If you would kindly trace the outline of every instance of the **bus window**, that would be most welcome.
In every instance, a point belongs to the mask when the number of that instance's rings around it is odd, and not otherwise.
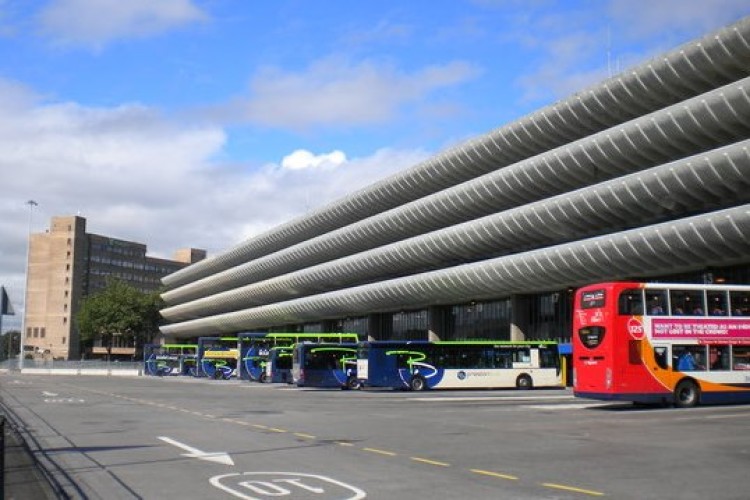
[[[705,370],[705,347],[692,345],[673,345],[673,358],[674,360],[673,367],[675,371],[692,371]]]
[[[750,370],[750,346],[732,346],[732,366],[734,370]]]
[[[733,316],[750,316],[750,292],[744,291],[730,291],[731,311]]]
[[[559,357],[556,349],[543,349],[539,348],[540,360],[540,368],[554,368],[558,367]]]
[[[606,302],[605,301],[606,296],[605,294],[605,290],[595,290],[587,291],[581,294],[581,303],[580,305],[581,309],[597,308],[604,307]]]
[[[702,316],[705,315],[705,305],[704,294],[702,290],[671,290],[670,297],[673,315],[679,315],[683,314],[688,315]]]
[[[709,366],[711,371],[724,371],[729,369],[729,346],[725,345],[719,346],[709,346]]]
[[[641,289],[627,289],[620,294],[619,301],[619,307],[618,311],[620,315],[643,315],[643,298]]]
[[[493,350],[495,358],[493,368],[512,368],[512,357],[510,352],[506,350],[507,351],[497,350]]]
[[[709,290],[707,293],[708,314],[712,316],[722,316],[727,315],[728,306],[727,299],[727,295],[726,291],[715,291]]]
[[[663,315],[667,314],[667,294],[665,290],[646,290],[646,304],[648,315]]]
[[[581,342],[585,347],[593,349],[599,346],[603,340],[605,333],[605,328],[598,326],[590,326],[588,327],[579,328],[578,335]]]
[[[655,360],[658,366],[663,369],[668,369],[668,351],[667,347],[663,346],[654,346],[654,354]]]
[[[514,351],[514,362],[527,363],[531,362],[530,354],[530,350],[527,348],[522,348]]]

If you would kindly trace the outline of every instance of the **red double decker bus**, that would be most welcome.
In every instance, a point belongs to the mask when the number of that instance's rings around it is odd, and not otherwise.
[[[704,403],[750,402],[750,286],[670,284],[627,282],[612,282],[590,285],[578,290],[575,298],[573,344],[574,392],[576,396],[595,399],[670,404],[680,407],[688,407]]]

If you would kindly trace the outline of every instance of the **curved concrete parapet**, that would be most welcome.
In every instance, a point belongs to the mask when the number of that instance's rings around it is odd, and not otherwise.
[[[675,273],[692,268],[694,260],[715,265],[730,265],[744,260],[750,252],[750,204],[737,207],[532,251],[337,291],[164,326],[161,331],[177,338],[195,336],[207,330],[217,332],[250,330],[264,325],[313,320],[322,317],[355,316],[373,312],[451,303],[471,297],[477,300],[505,297],[515,293],[533,293],[586,284],[594,280],[619,279],[634,275],[645,276]]]

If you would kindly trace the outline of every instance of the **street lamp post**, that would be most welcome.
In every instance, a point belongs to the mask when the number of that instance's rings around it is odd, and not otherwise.
[[[22,319],[22,326],[20,334],[19,347],[19,361],[18,363],[19,369],[23,369],[24,363],[24,356],[26,329],[26,323],[29,290],[29,271],[30,255],[31,233],[33,211],[34,207],[38,206],[37,202],[33,200],[28,200],[26,203],[29,208],[28,228],[27,235],[26,264],[26,268],[24,302],[24,311]]]

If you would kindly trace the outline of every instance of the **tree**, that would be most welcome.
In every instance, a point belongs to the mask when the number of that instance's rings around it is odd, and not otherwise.
[[[0,359],[12,359],[18,357],[20,346],[20,330],[7,330],[4,335],[0,336]]]
[[[158,327],[160,320],[159,310],[164,306],[158,292],[148,293],[141,292],[129,285],[119,280],[111,280],[102,291],[85,298],[76,317],[81,341],[92,341],[99,338],[107,349],[107,356],[109,360],[114,337],[121,337],[124,343],[140,346],[147,341],[151,340],[158,331]]]

